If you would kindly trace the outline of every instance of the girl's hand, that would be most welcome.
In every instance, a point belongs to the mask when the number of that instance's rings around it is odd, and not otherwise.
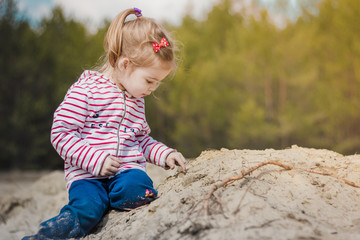
[[[185,164],[188,162],[186,160],[180,152],[171,152],[167,157],[165,161],[166,167],[170,167],[168,168],[173,169],[175,168],[175,165],[181,166],[183,172],[186,173],[186,168]]]
[[[122,162],[121,160],[117,158],[110,155],[109,155],[104,161],[100,171],[100,176],[104,177],[108,177],[112,176],[116,174],[120,165]]]

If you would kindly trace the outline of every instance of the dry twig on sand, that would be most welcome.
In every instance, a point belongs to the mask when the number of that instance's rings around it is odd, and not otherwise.
[[[219,205],[220,203],[219,198],[213,194],[218,189],[222,187],[226,187],[227,186],[235,181],[242,179],[246,176],[249,175],[256,170],[266,165],[275,165],[280,167],[286,170],[298,170],[320,175],[332,177],[344,182],[346,184],[353,187],[360,188],[360,185],[345,179],[339,176],[329,173],[316,171],[308,169],[299,168],[295,168],[295,167],[283,164],[277,161],[265,161],[253,167],[252,167],[246,171],[242,171],[240,175],[231,177],[213,185],[211,189],[203,200],[204,202],[203,208],[209,216],[210,214],[210,200],[215,200]]]

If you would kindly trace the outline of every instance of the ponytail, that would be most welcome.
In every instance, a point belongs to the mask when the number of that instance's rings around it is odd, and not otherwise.
[[[117,15],[117,17],[113,20],[108,29],[106,36],[104,40],[104,48],[105,50],[108,54],[108,60],[111,66],[114,67],[117,60],[121,55],[122,53],[122,31],[124,24],[125,20],[128,16],[132,14],[136,14],[136,11],[133,9],[127,9]]]

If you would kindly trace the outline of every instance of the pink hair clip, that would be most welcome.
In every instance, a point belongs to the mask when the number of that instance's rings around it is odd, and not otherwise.
[[[161,47],[165,47],[169,46],[169,44],[167,40],[165,39],[167,38],[162,38],[160,44],[156,43],[157,42],[152,43],[155,53],[157,53],[160,49]]]
[[[133,9],[137,12],[135,13],[136,17],[141,17],[142,15],[141,11],[142,12],[140,9],[136,8]]]

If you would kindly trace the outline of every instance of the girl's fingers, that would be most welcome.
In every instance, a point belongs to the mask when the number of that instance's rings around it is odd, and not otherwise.
[[[116,157],[110,156],[110,158],[112,161],[120,164],[123,163],[120,159]]]
[[[120,163],[116,161],[112,161],[111,166],[117,168],[119,168],[121,164],[122,163]]]
[[[179,161],[181,162],[178,162],[182,169],[184,173],[186,173],[186,169],[185,162],[183,161]]]
[[[179,153],[179,154],[175,160],[176,160],[176,164],[181,167],[184,173],[186,173],[186,167],[185,165],[187,161],[186,160],[183,156],[183,155]]]
[[[175,165],[175,161],[174,163],[175,160],[174,159],[170,159],[167,163],[167,164],[170,169],[174,169]]]
[[[118,167],[110,167],[109,170],[112,174],[112,175],[116,173],[117,173],[118,169]]]

